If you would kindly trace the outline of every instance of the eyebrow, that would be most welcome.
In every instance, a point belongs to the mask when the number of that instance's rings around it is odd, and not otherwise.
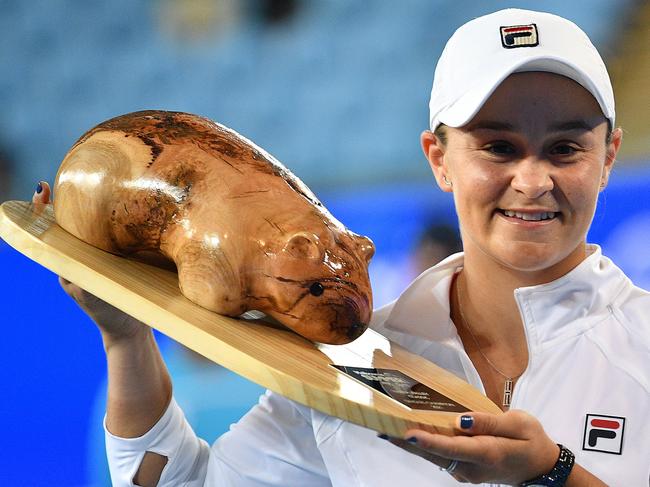
[[[556,123],[552,124],[548,127],[550,131],[557,132],[562,132],[578,130],[583,131],[592,131],[598,124],[590,124],[582,119],[578,119],[565,122]],[[515,126],[507,122],[493,121],[486,120],[484,121],[479,121],[468,126],[466,130],[470,132],[483,129],[484,130],[507,131],[514,132],[518,131]]]
[[[466,130],[470,132],[477,130],[485,129],[490,130],[496,130],[515,131],[515,127],[510,123],[494,121],[480,121],[469,125]]]
[[[592,125],[581,119],[572,121],[554,124],[549,127],[551,131],[571,131],[575,130],[588,131],[592,131],[597,125]]]

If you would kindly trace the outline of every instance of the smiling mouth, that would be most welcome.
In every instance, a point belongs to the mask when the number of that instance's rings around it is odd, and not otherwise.
[[[543,221],[552,220],[558,217],[560,213],[558,212],[522,212],[510,210],[499,209],[498,211],[503,215],[507,217],[521,220],[526,221]]]

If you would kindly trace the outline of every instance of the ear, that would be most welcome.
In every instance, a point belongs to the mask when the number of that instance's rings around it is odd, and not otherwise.
[[[453,188],[450,183],[451,179],[446,164],[444,163],[445,147],[440,139],[432,131],[426,130],[421,134],[421,144],[424,154],[428,161],[438,185],[441,190],[445,192],[452,192]]]
[[[291,255],[291,256],[302,259],[323,259],[323,253],[318,236],[309,232],[297,232],[289,238],[283,250]]]
[[[375,247],[373,242],[367,237],[355,234],[355,237],[360,250],[365,259],[366,263],[369,263],[375,252]]]
[[[612,131],[611,139],[607,146],[606,158],[601,177],[601,186],[600,184],[601,192],[607,186],[610,174],[616,160],[616,157],[621,145],[623,132],[621,128],[617,128]]]

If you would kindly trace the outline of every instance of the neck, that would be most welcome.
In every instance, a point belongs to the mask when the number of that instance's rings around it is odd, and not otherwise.
[[[522,329],[521,317],[513,292],[518,288],[548,283],[566,274],[586,258],[586,245],[583,243],[561,261],[549,267],[539,270],[522,270],[509,267],[498,261],[488,257],[479,249],[469,246],[465,251],[463,270],[459,284],[461,288],[463,312],[476,334],[491,342],[506,340],[515,332]]]
[[[473,300],[467,299],[468,294],[467,290],[471,281],[467,279],[467,273],[464,269],[453,281],[451,289],[451,301],[452,317],[465,350],[480,376],[487,395],[497,404],[501,404],[504,410],[509,409],[513,385],[526,368],[528,361],[528,346],[518,310],[511,293],[509,301],[504,299],[504,303],[498,303],[490,299],[490,291],[484,293],[485,287],[479,288],[475,291]],[[483,307],[480,302],[489,303]]]
[[[479,343],[487,342],[487,346],[513,336],[513,332],[523,329],[518,307],[514,297],[514,290],[520,286],[520,280],[513,278],[512,274],[495,269],[494,266],[483,265],[466,252],[463,269],[456,283],[456,294],[463,311],[463,315],[477,338],[483,338]]]
[[[482,279],[480,275],[464,267],[458,276],[452,289],[452,301],[455,305],[454,322],[462,327],[468,328],[476,338],[480,346],[484,350],[498,346],[504,346],[510,348],[516,344],[520,345],[521,338],[525,338],[519,310],[514,297],[514,290],[517,286],[512,283],[492,278],[488,280]],[[460,310],[462,306],[462,315]]]

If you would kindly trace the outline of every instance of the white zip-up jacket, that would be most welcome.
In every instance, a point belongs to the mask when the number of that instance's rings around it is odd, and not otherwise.
[[[613,487],[648,487],[650,476],[650,293],[635,286],[596,246],[589,246],[589,257],[564,277],[547,284],[517,289],[514,294],[524,323],[529,350],[529,365],[516,384],[511,407],[529,412],[541,421],[549,437],[573,450],[578,463]],[[254,408],[211,446],[195,436],[174,400],[160,420],[147,434],[135,439],[120,439],[107,432],[107,450],[114,486],[129,486],[146,450],[169,457],[158,486],[296,487],[325,486],[456,486],[460,484],[439,468],[376,437],[378,433],[324,414],[268,391]],[[396,301],[375,312],[372,327],[408,349],[436,363],[483,390],[480,377],[463,348],[449,313],[449,289],[453,275],[462,268],[463,256],[457,253],[419,276]]]

